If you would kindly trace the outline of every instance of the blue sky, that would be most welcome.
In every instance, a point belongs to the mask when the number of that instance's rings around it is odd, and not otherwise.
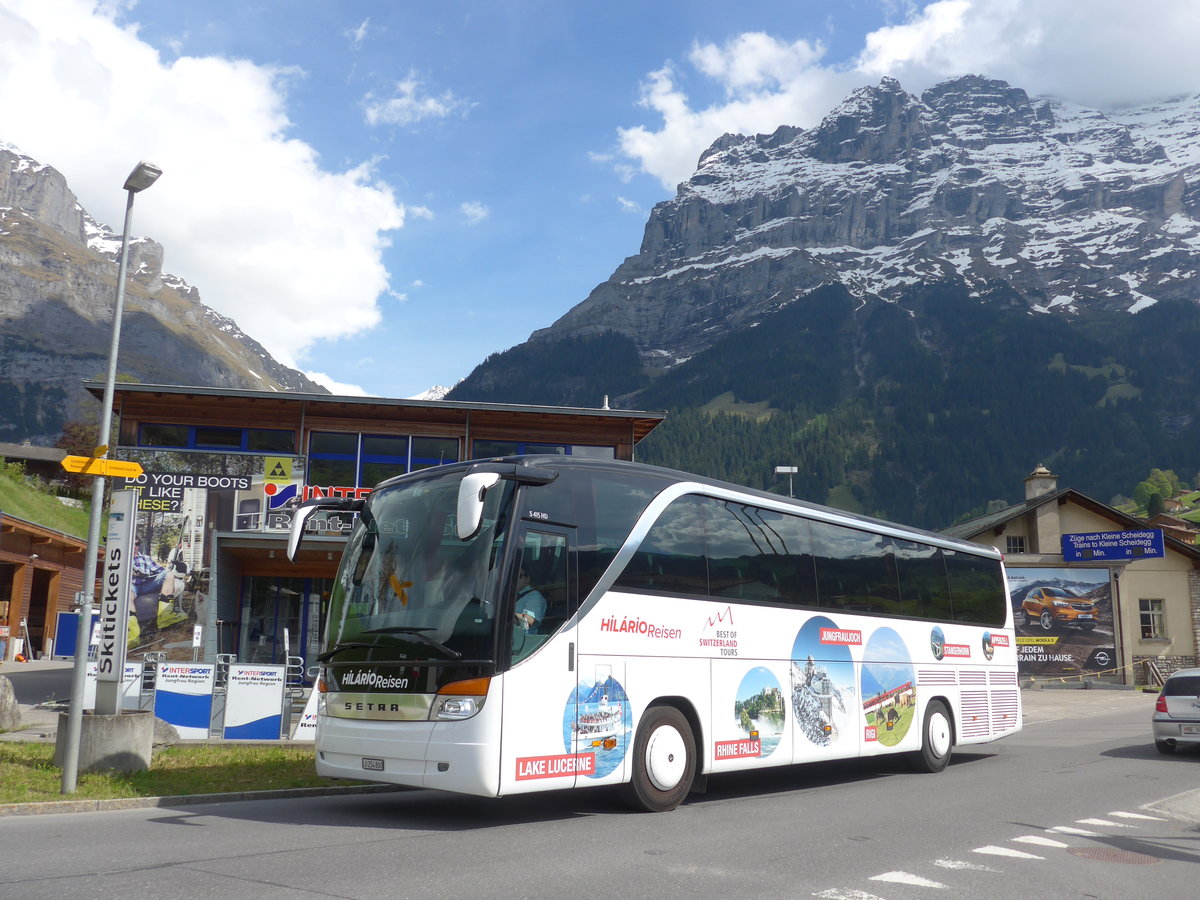
[[[404,397],[463,377],[488,354],[508,348],[561,316],[638,249],[648,212],[690,174],[699,153],[723,132],[771,131],[780,124],[812,126],[851,89],[891,74],[912,92],[966,71],[1002,77],[1030,91],[1102,106],[1200,91],[1200,5],[1189,0],[934,0],[776,0],[746,4],[683,0],[387,2],[106,0],[0,0],[0,140],[62,171],[82,203],[99,221],[119,227],[125,174],[142,157],[163,166],[161,182],[138,198],[133,230],[165,245],[165,269],[197,286],[205,303],[235,320],[282,361],[308,372],[338,392]]]

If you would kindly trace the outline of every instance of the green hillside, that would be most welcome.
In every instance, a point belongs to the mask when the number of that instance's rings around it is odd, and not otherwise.
[[[21,465],[9,464],[0,468],[0,515],[10,515],[82,539],[86,539],[89,527],[90,504],[85,502],[83,508],[75,508],[65,505],[53,494],[36,482],[27,482]]]

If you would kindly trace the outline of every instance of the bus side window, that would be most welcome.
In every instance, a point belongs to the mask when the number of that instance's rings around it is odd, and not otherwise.
[[[882,614],[900,614],[902,610],[891,549],[879,535],[825,522],[811,521],[816,563],[820,607],[840,608],[852,611]]]
[[[900,589],[906,615],[942,621],[953,619],[949,585],[942,550],[919,542],[893,540]]]
[[[705,556],[705,517],[700,497],[684,496],[671,503],[653,524],[634,556],[615,582],[615,586],[633,589],[652,590],[657,593],[670,593],[703,596],[708,591],[708,574]]]
[[[1001,627],[1005,624],[1007,602],[1007,590],[1000,575],[1000,567],[995,561],[961,552],[946,550],[944,554],[949,581],[954,620]]]

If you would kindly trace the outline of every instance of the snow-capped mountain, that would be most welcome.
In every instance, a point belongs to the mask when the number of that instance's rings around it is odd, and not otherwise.
[[[914,284],[960,280],[976,297],[1007,284],[1030,313],[1069,316],[1096,310],[1137,312],[1159,301],[1200,297],[1196,263],[1200,252],[1200,96],[1107,113],[1051,99],[1035,99],[1001,81],[967,75],[913,96],[892,79],[855,91],[810,131],[784,126],[769,135],[724,135],[702,155],[695,174],[649,215],[641,250],[554,325],[534,334],[533,340],[616,330],[632,337],[647,363],[666,366],[689,357],[723,334],[751,325],[821,285],[840,284],[858,298],[894,299]]]
[[[1200,279],[1200,97],[1190,97],[1105,113],[1052,99],[1031,99],[1019,87],[966,75],[914,96],[891,79],[855,91],[813,129],[782,126],[770,135],[723,135],[701,156],[695,173],[649,215],[641,247],[583,301],[525,343],[490,357],[453,390],[450,399],[586,405],[605,393],[618,408],[668,409],[672,416],[637,449],[640,459],[779,491],[774,465],[796,466],[796,495],[931,527],[943,527],[963,513],[1012,496],[1031,466],[1046,462],[1070,485],[1105,500],[1130,489],[1153,467],[1176,469],[1186,480],[1200,479]]]

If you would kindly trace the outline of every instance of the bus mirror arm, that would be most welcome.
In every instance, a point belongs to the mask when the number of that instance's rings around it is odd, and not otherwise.
[[[305,531],[306,523],[313,514],[320,510],[349,511],[357,511],[362,509],[364,500],[351,498],[312,498],[295,508],[288,538],[287,555],[290,562],[295,562],[295,558]]]

